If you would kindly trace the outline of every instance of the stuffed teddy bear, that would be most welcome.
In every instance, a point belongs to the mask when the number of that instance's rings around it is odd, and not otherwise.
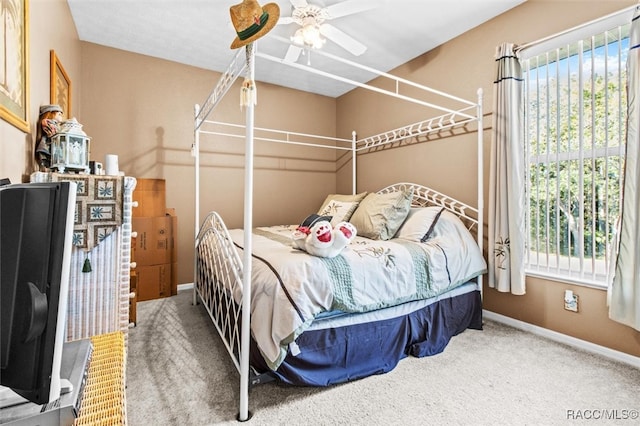
[[[305,245],[307,236],[310,234],[311,227],[317,222],[322,221],[331,221],[333,216],[323,216],[316,214],[311,214],[305,218],[301,224],[296,228],[292,234],[293,247],[301,250],[306,251]]]
[[[331,258],[336,256],[354,239],[357,234],[356,228],[350,222],[339,222],[334,229],[328,220],[321,218],[318,220],[314,221],[311,227],[301,225],[292,233],[293,246],[297,248],[305,251],[314,256]]]

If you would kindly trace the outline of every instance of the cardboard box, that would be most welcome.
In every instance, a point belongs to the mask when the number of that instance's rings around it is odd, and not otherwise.
[[[137,178],[137,183],[132,195],[133,201],[138,201],[138,206],[132,209],[132,217],[151,217],[164,216],[166,208],[166,183],[164,179],[155,179]]]
[[[136,217],[132,218],[132,230],[138,234],[132,240],[133,256],[138,267],[143,266],[148,266],[172,263],[173,252],[175,244],[172,229],[173,217],[164,215],[157,217]]]
[[[171,264],[162,264],[164,265],[143,266],[139,266],[136,268],[137,280],[137,301],[143,301],[167,297],[171,296],[171,280],[172,274],[171,269]]]

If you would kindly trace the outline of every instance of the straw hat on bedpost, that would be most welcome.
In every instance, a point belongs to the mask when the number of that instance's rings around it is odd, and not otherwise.
[[[244,0],[239,4],[230,7],[230,14],[232,23],[236,31],[237,35],[230,47],[234,49],[244,46],[254,41],[268,33],[276,24],[280,15],[280,10],[278,4],[274,3],[268,3],[261,7],[256,0]]]

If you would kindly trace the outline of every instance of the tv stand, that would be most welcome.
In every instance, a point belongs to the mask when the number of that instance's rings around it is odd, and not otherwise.
[[[78,416],[93,350],[92,342],[87,339],[64,343],[61,368],[62,388],[60,398],[48,404],[40,405],[29,402],[8,388],[4,388],[0,393],[0,423],[18,426],[35,425],[72,425]]]
[[[15,406],[27,403],[29,403],[29,401],[14,392],[9,388],[3,387],[5,386],[0,386],[0,411]],[[4,418],[0,414],[0,419]]]
[[[61,395],[71,392],[74,388],[74,387],[71,381],[67,379],[63,378],[61,380]]]
[[[26,404],[31,404],[29,401],[16,393],[9,388],[0,385],[0,410],[19,405]],[[72,391],[74,387],[70,380],[63,378],[62,377],[61,381],[61,388],[60,392],[61,396],[68,393]],[[0,419],[4,418],[0,414]]]

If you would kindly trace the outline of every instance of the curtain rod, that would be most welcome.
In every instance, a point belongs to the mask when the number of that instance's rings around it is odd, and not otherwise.
[[[594,24],[598,22],[606,20],[621,14],[629,12],[640,6],[640,0],[636,5],[630,6],[613,13],[576,26],[572,28],[565,30],[538,40],[527,43],[519,46],[515,46],[514,49],[515,52],[543,43],[547,41],[564,35]]]

